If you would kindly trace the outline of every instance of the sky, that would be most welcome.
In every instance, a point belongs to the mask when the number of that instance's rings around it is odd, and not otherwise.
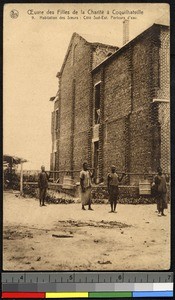
[[[53,102],[49,101],[50,97],[55,96],[57,91],[58,81],[56,74],[61,68],[72,34],[76,32],[85,36],[86,35],[88,41],[105,43],[121,47],[123,38],[123,18],[129,18],[129,36],[130,40],[146,29],[154,23],[163,23],[167,24],[169,16],[169,4],[145,4],[141,3],[131,4],[127,3],[123,4],[99,4],[62,4],[34,4],[6,4],[4,8],[3,50],[4,54],[3,61],[3,150],[4,154],[14,155],[27,159],[28,163],[24,164],[24,169],[29,169],[38,170],[43,163],[48,171],[50,167],[51,139],[51,113],[53,110]],[[11,18],[17,10],[18,18]],[[134,9],[137,13],[131,14]],[[107,15],[107,19],[101,18]]]

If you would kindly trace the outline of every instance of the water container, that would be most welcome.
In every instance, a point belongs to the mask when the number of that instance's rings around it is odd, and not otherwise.
[[[74,185],[73,178],[72,180],[71,176],[67,176],[69,175],[65,176],[64,175],[63,182],[63,186],[61,186],[65,189],[73,189]]]
[[[140,180],[139,183],[139,194],[142,195],[151,195],[151,184],[149,180],[147,179],[143,180]]]

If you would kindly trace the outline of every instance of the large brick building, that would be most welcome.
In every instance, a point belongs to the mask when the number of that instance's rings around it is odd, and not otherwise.
[[[154,24],[121,48],[97,43],[90,43],[76,33],[72,36],[61,70],[57,75],[59,82],[59,89],[54,101],[54,110],[52,114],[52,141],[51,170],[72,170],[74,179],[78,180],[79,174],[75,171],[81,169],[83,160],[88,160],[90,166],[95,167],[95,175],[97,183],[104,180],[111,164],[116,164],[118,170],[130,173],[151,173],[156,171],[157,166],[161,165],[165,172],[169,172],[170,162],[170,114],[169,110],[170,94],[169,87],[170,79],[169,26]],[[138,181],[138,176],[130,176],[129,180],[131,184]]]

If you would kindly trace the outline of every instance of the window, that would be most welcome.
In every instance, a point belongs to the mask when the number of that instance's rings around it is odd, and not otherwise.
[[[100,122],[100,85],[101,87],[100,83],[96,85],[95,86],[95,124],[99,124]]]
[[[94,180],[96,184],[99,183],[99,141],[95,141],[97,142],[94,142],[94,168],[95,172],[94,176]]]
[[[55,129],[57,132],[58,128],[58,108],[55,112]]]

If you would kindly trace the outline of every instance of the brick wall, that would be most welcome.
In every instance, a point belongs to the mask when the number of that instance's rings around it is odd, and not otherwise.
[[[161,27],[160,35],[160,39],[161,45],[159,52],[160,60],[159,70],[160,68],[160,81],[159,88],[157,92],[157,98],[161,99],[165,99],[170,102],[170,38],[169,31],[167,28]],[[170,103],[161,101],[163,102],[159,102],[158,108],[159,120],[161,128],[160,133],[160,138],[161,144],[160,149],[160,164],[162,167],[164,172],[170,172]]]
[[[65,169],[72,170],[81,169],[84,160],[88,160],[90,167],[92,163],[92,139],[93,105],[93,96],[92,73],[91,75],[92,66],[102,61],[107,54],[115,51],[116,47],[107,46],[99,44],[90,44],[82,37],[75,33],[72,37],[61,72],[60,71],[58,76],[59,78],[58,100],[54,104],[54,115],[57,108],[59,111],[59,122],[56,136],[53,127],[55,126],[54,121],[54,117],[53,115],[52,130],[52,144],[51,167],[53,169],[61,170]],[[53,151],[53,145],[55,142],[55,138],[57,141],[57,151],[55,159]],[[75,172],[74,177],[75,181],[79,179],[79,174]],[[63,176],[61,174],[61,182]]]
[[[151,39],[150,36],[141,40],[134,45],[127,48],[113,61],[105,68],[104,95],[104,110],[105,112],[104,119],[108,118],[108,121],[105,126],[108,133],[104,135],[104,175],[107,173],[111,164],[116,164],[118,170],[135,173],[138,172],[150,171],[151,159],[151,151],[152,147],[151,143],[150,120],[150,109],[151,95],[150,88],[151,86],[150,81],[151,47]],[[130,178],[132,185],[136,180],[138,183],[138,177]]]
[[[71,133],[72,117],[72,88],[73,72],[71,64],[72,58],[71,52],[70,52],[67,59],[67,62],[64,68],[61,80],[61,85],[60,96],[61,100],[60,121],[60,142],[59,149],[60,159],[60,163],[59,167],[61,170],[66,169],[70,169],[71,167],[71,137],[72,131]]]
[[[94,72],[94,81],[99,80],[103,68],[103,103],[104,107],[103,128],[103,172],[100,172],[104,180],[111,164],[115,164],[119,170],[134,173],[155,172],[156,168],[160,161],[160,129],[158,108],[152,104],[152,100],[156,97],[160,84],[160,80],[164,81],[161,77],[159,72],[163,73],[160,67],[162,56],[160,49],[161,43],[160,44],[161,35],[159,26],[155,26],[139,39],[135,42],[126,47],[116,55],[115,59],[110,59],[108,64],[103,65]],[[130,184],[138,184],[139,176],[130,176]],[[168,83],[161,84],[163,92],[167,95],[167,87]]]
[[[170,38],[169,29],[167,28],[161,27],[160,34],[160,43],[159,54],[160,59],[159,66],[160,74],[159,83],[159,87],[157,91],[157,98],[170,100]]]
[[[133,173],[148,173],[155,172],[154,167],[154,160],[158,155],[153,148],[154,140],[153,131],[158,131],[156,110],[152,110],[152,101],[155,96],[159,74],[158,72],[159,48],[159,42],[158,44],[159,36],[156,28],[148,33],[146,36],[133,46],[132,53],[132,93],[133,101],[132,112],[130,118],[130,171]],[[139,181],[139,177],[132,176],[130,180],[131,185]]]
[[[99,144],[99,173],[100,179],[106,181],[106,177],[111,164],[115,164],[118,170],[134,173],[155,172],[157,167],[162,162],[165,166],[165,160],[168,164],[168,153],[166,156],[166,143],[169,143],[169,139],[164,139],[169,129],[168,109],[166,107],[166,126],[162,127],[162,117],[165,121],[165,109],[153,102],[153,99],[160,97],[166,98],[169,97],[169,66],[167,62],[169,58],[169,48],[168,31],[165,27],[153,26],[140,37],[130,44],[123,47],[119,52],[108,59],[108,63],[105,63],[91,73],[92,68],[98,61],[97,53],[94,52],[94,46],[87,42],[77,34],[73,36],[65,64],[61,75],[59,91],[60,98],[58,106],[59,108],[59,121],[58,148],[57,169],[81,169],[83,160],[88,160],[90,167],[93,163],[93,148],[92,135],[94,123],[93,117],[94,113],[94,85],[100,81],[100,92],[101,96],[100,107]],[[139,179],[138,176],[132,176],[127,180],[122,183],[138,184]],[[75,173],[74,177],[75,183],[79,178],[79,174]]]
[[[91,109],[90,103],[92,88],[91,80],[92,56],[92,50],[90,44],[83,41],[77,49],[75,76],[76,80],[75,87],[75,108],[74,112],[75,116],[74,135],[74,146],[73,151],[74,167],[76,170],[82,168],[82,164],[84,160],[89,160],[89,156],[88,152],[89,148],[89,142],[90,120],[90,115],[92,114]],[[79,173],[74,173],[74,177],[76,181],[79,180]]]
[[[160,164],[164,172],[169,173],[170,173],[170,104],[165,102],[161,102],[163,103],[159,103],[159,120],[161,128],[160,135],[160,142],[161,140],[160,147]]]
[[[126,168],[125,164],[127,147],[126,146],[125,124],[125,120],[126,116],[130,113],[131,109],[131,79],[129,65],[129,53],[127,52],[120,55],[104,69],[104,112],[105,128],[103,137],[104,141],[104,169],[103,176],[106,182],[106,177],[112,164],[116,165],[117,169],[121,171],[125,170]]]
[[[94,68],[99,64],[105,59],[109,56],[108,55],[112,54],[118,49],[117,47],[109,46],[104,45],[100,44],[97,43],[96,45],[94,42],[93,47],[93,63],[92,68]]]
[[[91,45],[82,38],[75,34],[72,40],[72,44],[61,76],[60,95],[61,100],[60,117],[60,131],[59,154],[59,169],[81,169],[83,161],[88,159],[89,136],[88,136],[90,128],[90,98],[92,87],[91,81],[92,53]],[[75,181],[79,179],[79,174],[75,172],[74,177]]]
[[[130,156],[130,172],[133,173],[147,173],[152,172],[152,141],[151,124],[150,107],[148,106],[141,109],[136,112],[133,112],[130,117],[130,149],[131,147]],[[131,184],[138,183],[139,177],[137,176],[132,176],[130,182]]]

